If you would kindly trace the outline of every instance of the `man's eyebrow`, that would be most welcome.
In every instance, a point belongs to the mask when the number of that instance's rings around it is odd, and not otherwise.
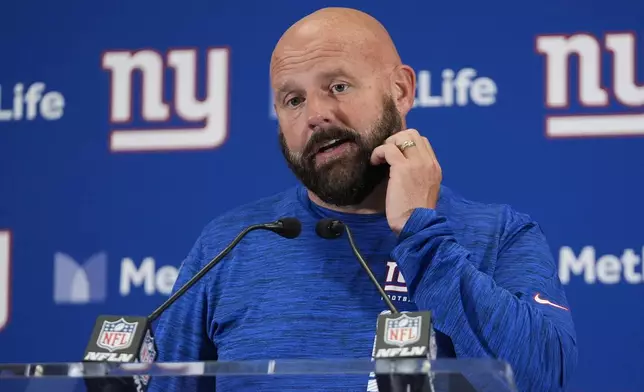
[[[340,77],[351,77],[351,74],[347,72],[344,68],[336,68],[328,71],[324,71],[317,75],[317,79],[324,81]],[[275,90],[276,95],[279,96],[283,95],[289,92],[297,91],[301,89],[294,83],[290,81],[286,81],[278,85]]]
[[[320,74],[319,78],[325,80],[332,79],[338,77],[349,77],[351,76],[349,72],[348,72],[343,68],[336,68],[331,70],[323,72]]]
[[[275,90],[277,95],[285,94],[286,93],[294,90],[298,90],[294,83],[287,81],[277,86],[276,90]]]

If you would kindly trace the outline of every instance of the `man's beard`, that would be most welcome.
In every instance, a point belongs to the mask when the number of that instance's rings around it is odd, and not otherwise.
[[[320,198],[325,203],[337,206],[348,206],[360,204],[381,183],[389,176],[389,165],[384,165],[373,166],[370,161],[373,150],[384,143],[388,137],[402,130],[402,119],[391,96],[384,97],[382,117],[373,125],[370,134],[363,136],[351,129],[337,127],[333,127],[314,132],[301,154],[292,153],[287,147],[283,133],[279,131],[279,138],[282,152],[290,169],[303,184],[308,189]],[[358,153],[350,153],[345,157],[316,166],[315,157],[321,145],[334,139],[339,139],[355,143],[358,149]]]

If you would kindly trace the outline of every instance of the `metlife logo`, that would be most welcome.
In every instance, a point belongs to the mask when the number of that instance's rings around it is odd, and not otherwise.
[[[72,257],[65,253],[57,252],[54,256],[54,301],[59,304],[79,304],[103,302],[106,298],[107,292],[107,284],[106,280],[107,274],[107,256],[104,252],[90,256],[82,265],[76,262]]]
[[[644,246],[638,255],[634,249],[625,249],[619,254],[598,254],[596,250],[593,246],[585,246],[580,249],[574,249],[568,246],[560,247],[559,256],[559,270],[558,272],[560,280],[563,284],[568,284],[574,280],[579,280],[591,285],[597,284],[610,285],[618,284],[622,283],[627,284],[642,284],[644,281],[643,277],[642,256],[644,253]]]
[[[489,77],[481,75],[476,69],[467,67],[458,70],[446,69],[436,72],[424,69],[416,71],[417,79],[414,104],[413,108],[419,109],[430,108],[448,108],[472,106],[486,107],[494,105],[497,101],[498,87],[495,81]],[[274,107],[274,97],[269,86],[269,118],[277,119]]]
[[[479,75],[478,71],[472,68],[464,68],[459,70],[445,69],[435,75],[441,75],[435,79],[430,70],[421,70],[417,72],[417,85],[414,104],[415,109],[416,108],[462,107],[471,105],[485,107],[495,104],[498,91],[497,85],[491,78]]]
[[[162,266],[157,269],[155,260],[150,257],[144,259],[138,267],[132,259],[128,258],[124,258],[121,263],[120,284],[119,291],[122,296],[130,295],[133,287],[142,287],[145,295],[153,295],[158,293],[164,295],[169,295],[176,280],[178,275],[178,268],[170,265]]]
[[[46,83],[38,81],[30,84],[18,83],[12,86],[4,84],[0,84],[0,122],[33,121],[37,119],[42,119],[48,121],[55,121],[60,119],[64,116],[65,100],[63,94],[57,91],[47,91]]]
[[[55,304],[79,305],[105,302],[111,291],[108,287],[108,258],[106,252],[100,252],[92,255],[81,263],[77,261],[68,254],[57,251],[54,257],[54,300]],[[151,257],[144,258],[141,263],[136,263],[132,258],[126,257],[121,259],[120,266],[118,291],[120,296],[124,297],[134,294],[138,291],[150,296],[158,294],[169,296],[178,275],[178,268],[168,265],[157,268],[155,259]]]

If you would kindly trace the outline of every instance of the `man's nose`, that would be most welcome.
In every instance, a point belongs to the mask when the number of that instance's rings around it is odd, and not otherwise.
[[[328,97],[318,95],[314,96],[309,96],[307,100],[307,104],[306,108],[307,112],[307,121],[309,129],[316,131],[326,128],[333,120],[335,108],[335,103]]]

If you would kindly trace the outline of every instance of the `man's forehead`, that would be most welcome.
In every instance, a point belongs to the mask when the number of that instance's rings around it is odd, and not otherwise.
[[[370,73],[401,63],[395,47],[384,27],[373,18],[359,11],[342,8],[329,8],[314,13],[302,19],[288,29],[279,40],[271,57],[270,74],[273,87],[289,82],[283,79],[285,74],[290,74],[290,78],[297,74],[311,76],[315,67],[327,68],[315,71],[321,78],[337,70],[339,64],[345,64],[345,73],[351,71],[356,74]]]
[[[306,62],[315,59],[342,59],[348,61],[365,61],[369,52],[373,52],[373,46],[371,49],[364,40],[356,39],[356,37],[321,34],[321,35],[313,37],[302,37],[281,43],[275,48],[271,58],[271,69],[278,69],[286,65],[296,64],[300,62]]]
[[[312,42],[308,45],[297,46],[287,46],[275,52],[270,65],[270,75],[274,86],[278,86],[297,76],[304,76],[317,80],[338,77],[358,77],[362,73],[371,73],[379,63],[377,54],[360,43],[348,39],[339,41],[333,40],[324,41],[320,39]]]

